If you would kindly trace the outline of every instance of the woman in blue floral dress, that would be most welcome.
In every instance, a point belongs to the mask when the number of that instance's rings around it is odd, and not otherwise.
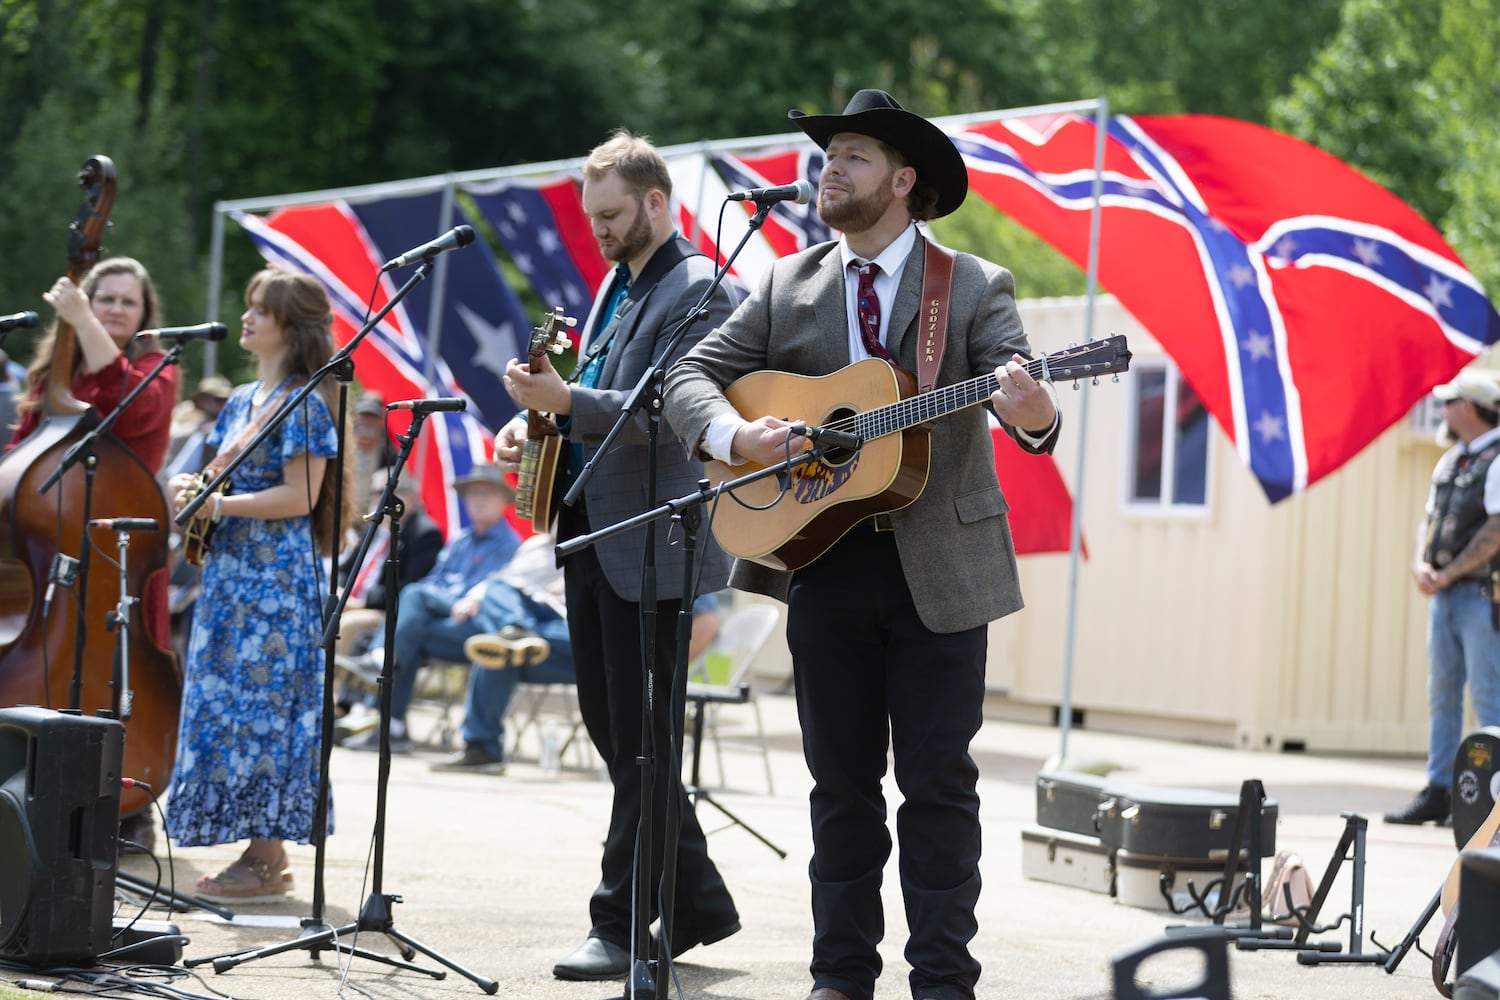
[[[323,559],[330,550],[337,436],[326,397],[314,391],[232,472],[231,486],[199,508],[214,523],[188,648],[177,758],[168,795],[167,830],[181,847],[250,841],[242,856],[219,874],[199,880],[197,891],[203,898],[239,902],[284,896],[292,883],[283,841],[310,842],[319,781],[323,662],[320,649],[322,596],[327,590]],[[333,351],[328,297],[319,282],[306,275],[265,269],[247,284],[240,344],[257,358],[259,382],[238,387],[221,413],[209,440],[227,458],[238,452]],[[177,510],[189,501],[196,476],[177,476],[169,486]]]

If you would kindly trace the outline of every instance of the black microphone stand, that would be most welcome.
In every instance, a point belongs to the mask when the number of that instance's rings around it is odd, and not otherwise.
[[[700,480],[698,492],[667,501],[641,514],[559,544],[558,553],[562,557],[611,536],[643,525],[649,530],[660,518],[669,517],[683,527],[685,555],[682,585],[686,594],[691,592],[695,570],[694,562],[703,506],[719,496],[765,478],[787,476],[790,470],[807,462],[824,460],[825,445],[818,444],[775,465],[767,466],[739,478],[711,487],[708,480]],[[671,962],[670,934],[675,885],[672,877],[676,851],[667,850],[663,864],[657,958],[654,981],[650,964],[641,957],[635,958],[622,1000],[643,1000],[646,996],[665,997]],[[684,600],[677,622],[677,654],[673,672],[670,702],[671,726],[669,782],[679,783],[670,776],[680,774],[682,758],[682,733],[677,721],[683,717],[686,699],[687,651],[691,633],[691,601]],[[668,794],[666,833],[676,831],[678,797]],[[650,756],[642,753],[642,767],[652,764]],[[850,448],[828,448],[847,456]],[[649,849],[638,848],[640,854],[649,858]],[[675,837],[668,840],[667,848],[675,848]],[[638,910],[643,896],[637,891]]]
[[[655,558],[656,516],[645,520],[633,519],[622,524],[644,524],[646,531],[640,603],[641,626],[642,704],[640,765],[642,769],[639,818],[632,892],[634,904],[630,967],[621,1000],[636,1000],[650,995],[664,1000],[671,967],[670,943],[675,895],[676,859],[680,820],[680,789],[681,691],[685,692],[687,643],[682,640],[690,631],[697,519],[683,518],[687,560],[685,567],[672,687],[677,703],[669,720],[669,740],[675,771],[668,773],[658,905],[660,916],[655,973],[649,960],[650,897],[647,890],[652,884],[653,811],[657,771],[654,675],[656,656],[657,582]],[[622,405],[621,414],[564,497],[564,505],[575,506],[600,457],[607,453],[637,410],[647,414],[647,503],[657,503],[657,456],[663,385],[667,363],[692,324],[706,315],[706,307],[751,236],[760,229],[772,208],[769,202],[757,207],[739,244],[718,269],[709,287],[668,336],[664,347]],[[605,528],[560,543],[556,549],[561,558],[615,532]]]
[[[82,461],[85,472],[83,519],[75,587],[77,614],[75,625],[74,665],[70,683],[70,708],[79,709],[82,698],[83,654],[87,632],[87,602],[88,578],[93,547],[90,534],[90,526],[97,459],[94,451],[96,442],[109,432],[143,390],[167,368],[178,363],[188,338],[178,337],[157,365],[129,391],[113,411],[101,419],[65,452],[56,467],[40,485],[38,491],[45,494],[76,464]],[[132,694],[129,688],[128,669],[124,667],[129,638],[129,607],[138,601],[125,593],[126,577],[124,571],[128,533],[122,531],[119,537],[122,574],[119,606],[112,613],[122,628],[116,637],[116,659],[111,683],[113,715],[124,723],[130,720]],[[116,869],[116,880],[133,891],[161,897],[170,908],[181,911],[197,907],[229,919],[234,913],[207,901],[153,884],[131,873]],[[153,788],[153,799],[163,790]]]
[[[383,892],[383,867],[387,794],[391,764],[390,727],[397,608],[393,602],[386,615],[384,657],[379,683],[379,745],[372,888],[355,921],[334,929],[324,925],[317,929],[304,920],[305,934],[294,940],[269,947],[189,961],[188,967],[211,961],[216,972],[222,973],[242,963],[296,949],[306,949],[314,956],[326,949],[369,959],[441,980],[447,973],[409,963],[418,951],[466,977],[490,995],[497,992],[499,982],[465,969],[426,945],[396,929],[390,907],[403,897]],[[385,565],[385,584],[388,594],[395,594],[399,586],[399,551],[402,502],[394,495],[397,483],[427,417],[427,411],[416,409],[375,510],[366,519],[368,523],[352,561],[348,586],[336,593],[322,641],[329,650],[338,634],[338,619],[382,521],[390,516],[389,546]],[[379,932],[395,942],[405,961],[357,948],[357,934],[361,931]]]
[[[347,385],[353,374],[352,353],[381,320],[433,271],[434,257],[424,258],[414,273],[307,382],[292,394],[237,456],[178,513],[176,522],[185,525],[208,499],[330,373],[339,379],[334,532],[329,602],[325,612],[322,643],[325,657],[319,783],[312,833],[315,849],[313,913],[302,920],[302,935],[281,945],[184,962],[189,967],[211,961],[220,974],[244,962],[294,949],[306,949],[314,960],[324,950],[333,950],[444,979],[445,972],[429,970],[339,942],[326,920],[325,878],[327,825],[333,721],[333,688],[339,615],[349,594],[339,595],[336,576],[339,559],[342,471],[344,463]],[[361,927],[380,930],[402,943],[402,956],[409,960],[419,949],[469,978],[492,994],[499,984],[469,972],[415,942],[406,941],[390,925],[388,901],[397,901],[397,896],[379,896],[385,907],[384,917],[370,912],[376,899],[373,895],[361,912]],[[385,788],[389,770],[389,738],[387,729],[381,739],[381,773],[378,797],[377,836],[383,836]],[[426,414],[417,410],[405,438],[396,471],[409,453]],[[368,531],[348,575],[351,581],[357,576],[374,534]],[[394,607],[387,616],[388,640],[394,635]],[[389,499],[396,472],[382,497],[382,508]],[[397,539],[393,520],[391,540],[392,558]],[[388,593],[395,594],[396,580],[390,578]],[[389,684],[384,684],[383,698],[388,700]]]
[[[177,514],[176,523],[184,526],[208,499],[238,468],[269,434],[277,428],[328,375],[333,374],[339,382],[335,487],[337,500],[341,501],[345,445],[345,428],[348,380],[353,376],[352,353],[365,336],[421,281],[427,277],[433,266],[430,260],[424,262],[400,289],[355,333],[344,347],[334,353],[323,367],[309,377],[308,382],[291,395],[240,453]],[[325,662],[322,727],[320,737],[320,773],[312,836],[315,848],[313,904],[311,914],[301,922],[305,934],[327,927],[325,889],[326,845],[328,804],[331,788],[329,775],[332,741],[333,682],[335,669],[333,641],[324,642]],[[335,504],[333,549],[330,566],[337,568],[342,531],[342,502]],[[336,579],[330,573],[330,592],[337,594]],[[315,960],[321,949],[314,947],[309,951]],[[325,630],[333,616],[325,614]]]
[[[165,354],[157,366],[132,388],[112,412],[101,419],[65,452],[56,467],[38,487],[38,492],[45,494],[78,462],[84,462],[85,484],[82,516],[83,520],[78,560],[76,591],[77,616],[75,623],[74,664],[70,685],[70,707],[76,709],[81,706],[82,692],[83,656],[87,632],[87,588],[92,550],[89,522],[92,518],[92,502],[97,462],[95,443],[109,431],[140,393],[168,367],[177,363],[184,348],[184,341],[180,338]],[[113,693],[114,711],[122,723],[130,720],[129,696],[122,701],[122,693],[117,686]]]

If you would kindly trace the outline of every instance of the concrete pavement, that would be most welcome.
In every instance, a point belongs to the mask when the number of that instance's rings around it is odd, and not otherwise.
[[[450,960],[498,983],[499,996],[583,1000],[620,995],[620,983],[564,983],[551,978],[551,965],[583,940],[609,804],[609,788],[580,747],[570,748],[560,776],[537,768],[533,733],[503,776],[430,772],[436,748],[392,761],[381,888],[402,898],[394,909],[393,927]],[[1378,816],[1405,801],[1422,782],[1420,761],[1257,753],[1077,730],[1070,737],[1070,758],[1113,762],[1122,781],[1236,792],[1244,778],[1259,778],[1279,805],[1278,844],[1300,850],[1316,881],[1344,829],[1343,810],[1369,817],[1364,950],[1399,943],[1445,877],[1456,855],[1449,829],[1385,827]],[[986,838],[977,954],[985,965],[979,997],[1109,998],[1111,955],[1153,939],[1184,918],[1118,903],[1104,895],[1023,878],[1020,833],[1035,817],[1034,775],[1058,749],[1058,733],[1047,727],[989,720],[976,740]],[[712,1000],[804,1000],[811,933],[805,868],[810,851],[806,803],[809,781],[800,757],[795,709],[789,696],[761,694],[776,792],[768,795],[760,755],[726,748],[727,788],[714,792],[720,801],[789,854],[785,861],[705,803],[699,806],[712,852],[736,897],[745,928],[736,936],[681,957],[671,995]],[[197,967],[207,982],[179,986],[257,1000],[344,996],[441,998],[485,995],[472,982],[450,971],[443,980],[325,951],[316,961],[301,948],[215,974],[209,964]],[[1235,998],[1418,997],[1431,994],[1427,959],[1412,951],[1392,976],[1377,966],[1302,967],[1289,952],[1231,952]],[[336,830],[327,843],[325,920],[336,926],[350,923],[372,891],[371,832],[376,804],[377,758],[339,748],[332,761]],[[292,846],[297,886],[290,901],[242,910],[230,924],[197,910],[172,917],[191,939],[184,957],[195,959],[293,940],[298,919],[312,915],[314,850]],[[885,890],[887,933],[876,1000],[909,998],[901,950],[906,933],[892,859]],[[171,862],[180,889],[233,860],[239,846],[176,851]],[[1152,990],[1189,983],[1194,964],[1165,959],[1151,966]],[[741,744],[753,732],[749,709],[729,706],[719,715],[723,740]],[[1325,920],[1349,908],[1347,864],[1322,915]],[[395,950],[386,934],[362,932],[357,946],[388,954]],[[705,784],[719,779],[711,744],[704,754]],[[124,869],[149,875],[149,859],[126,859]],[[1347,925],[1321,937],[1348,944]],[[441,971],[443,964],[419,955],[418,964]],[[1429,946],[1439,927],[1435,920],[1423,938]]]

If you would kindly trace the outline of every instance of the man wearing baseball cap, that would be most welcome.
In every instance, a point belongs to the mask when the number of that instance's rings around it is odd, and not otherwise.
[[[1469,369],[1433,392],[1442,403],[1443,429],[1439,439],[1458,442],[1437,462],[1412,569],[1418,589],[1431,598],[1427,638],[1430,733],[1425,786],[1405,808],[1384,815],[1385,822],[1405,824],[1444,823],[1451,813],[1451,785],[1455,759],[1463,734],[1464,689],[1467,682],[1480,727],[1500,725],[1500,462],[1500,383],[1492,372]]]
[[[814,854],[809,868],[814,927],[811,1000],[871,1000],[882,965],[877,948],[885,930],[879,889],[891,846],[882,783],[890,750],[902,799],[897,820],[911,993],[916,1000],[973,1000],[980,969],[968,946],[976,931],[980,846],[976,766],[968,748],[981,723],[988,623],[1022,607],[1005,499],[997,482],[986,414],[973,406],[945,417],[932,429],[927,483],[910,506],[865,518],[807,565],[788,573],[741,560],[730,583],[785,600],[804,751],[814,782],[810,803]],[[992,374],[998,385],[988,404],[1025,451],[1050,453],[1060,425],[1054,395],[1020,363],[1031,351],[1015,305],[1013,275],[992,262],[935,247],[918,222],[952,213],[967,196],[967,168],[948,135],[881,90],[860,90],[841,114],[789,113],[794,123],[827,152],[817,200],[818,214],[843,237],[776,261],[733,317],[698,344],[667,376],[665,412],[682,441],[724,463],[772,466],[805,446],[775,415],[739,414],[722,391],[742,376],[761,369],[822,377],[868,358],[881,358],[941,388]],[[928,281],[951,266],[951,281]]]
[[[479,610],[484,579],[505,567],[520,546],[519,537],[504,516],[515,497],[514,489],[501,471],[490,463],[480,463],[451,483],[469,517],[469,526],[453,536],[438,554],[436,564],[424,578],[401,588],[396,599],[397,616],[392,658],[395,673],[392,682],[390,744],[393,751],[407,753],[414,747],[407,730],[406,715],[414,695],[416,672],[427,659],[463,660],[463,643],[475,630],[464,626]],[[341,667],[367,679],[378,675],[384,664],[385,647],[379,636],[375,646],[364,654],[336,659]],[[371,752],[379,748],[379,733],[373,730],[361,738],[344,743],[346,748]]]

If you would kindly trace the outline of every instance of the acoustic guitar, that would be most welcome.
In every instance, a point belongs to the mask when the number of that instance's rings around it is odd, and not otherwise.
[[[1463,854],[1467,851],[1500,846],[1500,800],[1496,800],[1486,819],[1472,835],[1450,868],[1441,892],[1441,906],[1446,918],[1433,952],[1433,982],[1439,993],[1445,997],[1452,997],[1452,988],[1446,978],[1454,953],[1457,941],[1457,925],[1460,900],[1459,896]]]
[[[517,515],[528,520],[534,531],[549,532],[554,513],[555,483],[562,447],[562,437],[555,423],[550,416],[535,410],[527,410],[527,438],[523,444],[519,465],[515,504]],[[543,324],[533,329],[528,348],[528,363],[533,365],[548,353],[561,354],[570,344],[565,330],[576,325],[576,319],[565,316],[561,307],[556,307]]]
[[[929,468],[929,424],[936,419],[987,401],[998,385],[994,372],[918,395],[912,375],[880,359],[865,359],[828,376],[805,376],[773,371],[752,372],[725,389],[726,398],[747,421],[770,414],[814,429],[812,435],[831,430],[860,440],[859,449],[824,447],[822,456],[791,468],[784,486],[771,475],[735,488],[736,503],[720,504],[712,524],[719,545],[732,555],[780,570],[796,570],[815,560],[860,521],[872,515],[905,507],[918,497],[925,486]],[[1121,334],[1034,359],[1024,367],[1034,379],[1055,381],[1083,379],[1127,371],[1131,354]],[[705,473],[714,486],[761,469],[754,462],[732,467],[716,461],[706,462]]]

